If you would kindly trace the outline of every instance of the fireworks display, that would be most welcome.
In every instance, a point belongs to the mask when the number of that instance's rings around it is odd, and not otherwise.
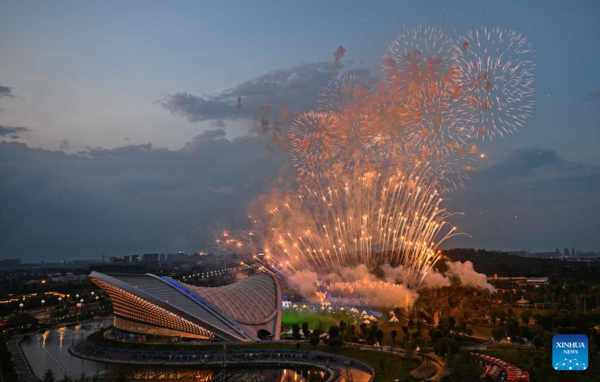
[[[481,156],[478,145],[481,141],[517,131],[533,112],[533,52],[530,43],[517,32],[480,28],[454,39],[435,28],[417,27],[404,31],[389,46],[382,63],[382,78],[378,80],[345,74],[334,77],[320,94],[318,110],[298,114],[292,124],[287,139],[299,182],[299,189],[286,192],[274,191],[259,198],[251,217],[255,227],[244,236],[224,237],[220,244],[256,251],[256,259],[284,276],[308,270],[328,275],[362,264],[373,270],[385,264],[402,270],[400,282],[409,289],[417,289],[440,256],[438,248],[447,239],[457,234],[457,229],[446,221],[452,214],[443,208],[443,198],[465,183],[474,160]],[[323,290],[364,290],[360,283],[348,284],[338,277],[326,276],[323,282]]]
[[[532,115],[533,105],[533,74],[534,62],[532,45],[518,31],[481,28],[469,32],[459,38],[459,42],[454,48],[458,65],[457,84],[463,92],[463,97],[467,102],[473,116],[470,126],[471,132],[479,138],[501,136],[514,132],[523,127],[527,119]]]
[[[269,196],[274,203],[267,202],[269,217],[256,220],[258,225],[265,221],[266,227],[257,227],[258,232],[265,232],[259,236],[272,244],[264,249],[265,258],[271,267],[284,273],[307,269],[318,269],[330,273],[342,268],[362,264],[376,266],[385,263],[395,266],[413,264],[406,269],[405,280],[408,285],[418,286],[422,278],[439,257],[438,245],[456,232],[445,220],[451,215],[440,207],[441,197],[425,176],[412,178],[402,175],[393,175],[386,179],[375,173],[367,173],[357,178],[345,180],[336,179],[329,181],[327,189],[317,190],[306,189],[291,198],[282,200]]]

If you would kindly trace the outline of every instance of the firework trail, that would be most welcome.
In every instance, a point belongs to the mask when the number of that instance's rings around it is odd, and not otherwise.
[[[403,288],[414,290],[420,287],[440,257],[439,247],[447,239],[458,234],[457,228],[447,222],[453,214],[443,209],[443,197],[464,184],[475,159],[480,156],[477,141],[517,131],[531,114],[533,103],[533,61],[531,44],[517,32],[482,28],[471,31],[456,41],[436,28],[417,27],[405,31],[390,44],[382,65],[383,77],[379,80],[344,74],[333,78],[320,94],[318,110],[296,115],[286,139],[299,181],[299,188],[285,192],[275,189],[257,199],[251,214],[252,230],[219,239],[221,246],[264,254],[255,258],[274,272],[290,278],[304,277],[306,272],[317,272],[323,280],[316,283],[322,287],[316,294],[322,298],[344,298],[343,294],[369,295],[385,281],[367,278],[348,280],[338,275],[349,269],[361,266],[373,270],[385,264],[398,270]],[[409,299],[410,294],[391,288]]]
[[[405,285],[417,288],[422,279],[439,258],[439,244],[456,233],[456,228],[445,221],[452,215],[441,207],[442,198],[425,173],[415,177],[399,174],[383,179],[378,173],[367,173],[347,179],[329,179],[325,188],[315,190],[306,188],[297,193],[279,195],[275,193],[266,195],[258,204],[259,208],[251,218],[256,223],[254,231],[249,231],[244,239],[228,239],[226,235],[222,241],[226,246],[259,249],[261,244],[254,242],[255,237],[271,244],[263,249],[266,263],[283,274],[309,269],[331,273],[342,268],[362,264],[374,267],[385,263],[394,266],[407,266],[404,279]]]

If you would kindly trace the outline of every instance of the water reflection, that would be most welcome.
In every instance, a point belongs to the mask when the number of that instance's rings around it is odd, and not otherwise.
[[[21,347],[31,366],[35,375],[41,379],[46,370],[52,370],[57,380],[63,378],[65,374],[75,377],[83,373],[90,377],[96,374],[106,377],[122,376],[130,380],[192,381],[270,382],[302,382],[325,381],[326,373],[319,370],[285,369],[251,368],[229,368],[225,370],[217,370],[182,367],[107,364],[99,362],[85,360],[72,356],[68,351],[69,347],[74,343],[86,337],[100,328],[112,322],[108,321],[99,323],[59,328],[31,335],[29,340],[22,343]],[[370,374],[354,369],[347,370],[341,370],[339,382],[367,382]]]
[[[221,381],[244,382],[287,382],[324,381],[326,377],[325,373],[321,371],[295,370],[289,369],[272,369],[250,368],[235,368],[223,371],[219,370],[174,369],[164,368],[159,370],[155,367],[138,370],[129,370],[128,379],[135,380],[153,380],[176,381],[213,381],[217,382]],[[110,373],[120,373],[116,370]]]

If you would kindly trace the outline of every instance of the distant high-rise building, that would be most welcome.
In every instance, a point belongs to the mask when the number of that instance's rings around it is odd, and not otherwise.
[[[125,256],[124,255],[123,260],[125,264],[129,264],[131,260],[131,256]]]
[[[561,253],[560,252],[559,248],[557,248],[556,247],[555,252],[557,255]]]
[[[157,262],[158,260],[158,254],[154,253],[149,253],[151,254],[143,254],[142,258],[142,262],[146,263],[153,262]]]
[[[573,257],[576,256],[575,248],[573,246],[571,249],[571,254]]]
[[[140,261],[140,255],[132,255],[131,258],[131,262],[134,263],[139,263]]]
[[[116,263],[117,263],[117,257],[115,256],[110,256],[109,259],[109,263],[113,264]]]
[[[564,248],[564,256],[568,257],[569,255],[569,250],[568,248]]]
[[[0,267],[2,268],[6,268],[17,267],[21,266],[21,259],[15,258],[11,258],[13,259],[6,259],[0,260]]]

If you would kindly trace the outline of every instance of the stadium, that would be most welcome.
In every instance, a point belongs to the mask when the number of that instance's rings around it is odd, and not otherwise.
[[[278,280],[269,274],[258,274],[236,283],[220,287],[198,287],[178,282],[170,278],[147,274],[142,275],[122,274],[105,274],[93,271],[88,278],[105,291],[112,300],[114,315],[114,327],[111,334],[120,339],[138,341],[168,342],[193,341],[228,342],[250,342],[265,339],[279,339],[282,309],[281,298],[281,290]]]

